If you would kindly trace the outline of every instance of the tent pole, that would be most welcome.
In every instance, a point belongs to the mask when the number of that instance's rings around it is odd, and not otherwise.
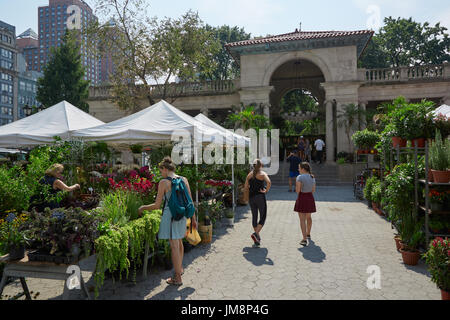
[[[235,210],[236,205],[235,198],[235,182],[234,165],[234,160],[232,163],[232,195],[233,209],[233,213]]]

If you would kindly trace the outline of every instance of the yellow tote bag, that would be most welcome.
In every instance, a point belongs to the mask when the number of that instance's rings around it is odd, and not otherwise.
[[[191,222],[191,218],[187,219],[186,228],[187,228],[185,236],[186,240],[192,245],[194,245],[194,246],[201,242],[201,238],[196,228],[190,228]]]

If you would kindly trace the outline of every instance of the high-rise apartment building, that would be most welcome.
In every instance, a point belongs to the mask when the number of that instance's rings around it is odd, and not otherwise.
[[[89,40],[83,32],[89,23],[93,20],[97,19],[88,4],[81,0],[49,0],[49,6],[38,7],[39,41],[39,71],[43,71],[44,66],[48,63],[51,55],[51,48],[60,46],[66,29],[73,29],[79,31],[80,51],[82,62],[85,69],[85,80],[91,80],[91,85],[97,85],[100,81],[100,60],[97,56],[96,51],[96,46],[89,43]]]
[[[17,100],[18,72],[17,59],[16,36],[16,32],[15,27],[0,20],[0,125],[7,124],[17,119]]]
[[[22,53],[26,61],[27,65],[27,71],[39,71],[39,42],[38,35],[30,28],[18,36],[16,42],[19,53]]]

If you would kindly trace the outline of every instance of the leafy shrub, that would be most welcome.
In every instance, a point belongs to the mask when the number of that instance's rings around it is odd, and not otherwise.
[[[431,144],[430,149],[430,160],[431,168],[435,170],[446,171],[450,166],[450,140],[446,139],[443,142],[440,132],[436,130],[435,142]]]
[[[363,191],[365,199],[369,201],[369,202],[373,201],[372,192],[373,189],[376,183],[379,183],[379,179],[375,176],[372,176],[367,179],[365,186]]]
[[[352,136],[352,139],[355,145],[360,149],[370,149],[374,148],[376,144],[380,141],[380,136],[377,132],[373,131],[371,131],[366,128],[365,130],[355,132]]]

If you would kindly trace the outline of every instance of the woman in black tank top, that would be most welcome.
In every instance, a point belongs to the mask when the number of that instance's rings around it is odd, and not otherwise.
[[[265,195],[269,190],[271,186],[271,182],[269,178],[265,172],[261,170],[262,166],[262,162],[257,158],[254,163],[254,167],[253,171],[248,174],[245,184],[245,188],[249,190],[249,202],[252,214],[252,224],[254,232],[251,236],[256,246],[259,246],[261,241],[260,232],[264,224],[266,219],[267,209],[266,197]],[[258,211],[260,218],[258,223]]]

